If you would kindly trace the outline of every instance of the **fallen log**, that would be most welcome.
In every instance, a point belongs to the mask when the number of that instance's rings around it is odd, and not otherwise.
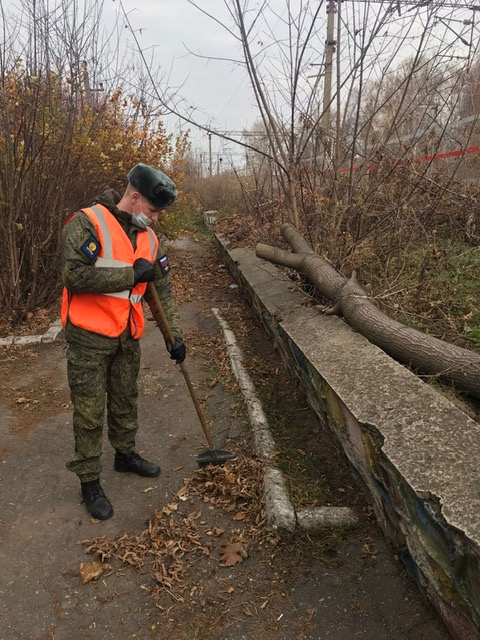
[[[341,315],[349,325],[387,353],[404,364],[429,375],[433,375],[451,383],[457,388],[480,398],[480,354],[446,342],[397,322],[378,309],[370,297],[370,287],[360,284],[354,271],[348,280],[338,273],[330,263],[315,252],[299,232],[288,223],[281,226],[281,234],[292,249],[293,253],[261,243],[257,244],[256,253],[258,257],[280,265],[295,269],[318,289],[320,293],[332,303],[332,307],[325,312]]]

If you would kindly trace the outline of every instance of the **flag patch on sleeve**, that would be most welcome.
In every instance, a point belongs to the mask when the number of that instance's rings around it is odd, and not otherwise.
[[[167,255],[165,253],[165,255],[161,257],[158,259],[158,263],[159,263],[162,275],[167,275],[170,271],[171,269]]]
[[[100,244],[96,238],[92,234],[87,240],[80,248],[80,249],[88,259],[93,261],[97,256],[100,251]]]

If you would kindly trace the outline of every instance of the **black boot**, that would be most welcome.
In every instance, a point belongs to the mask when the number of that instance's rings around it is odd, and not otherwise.
[[[98,479],[93,481],[81,483],[81,490],[84,501],[88,511],[95,518],[101,520],[109,519],[113,514],[113,508],[110,502],[104,493]]]
[[[114,470],[118,472],[131,472],[144,477],[155,477],[159,476],[161,471],[159,466],[157,464],[147,461],[135,452],[123,454],[116,451],[114,463]]]

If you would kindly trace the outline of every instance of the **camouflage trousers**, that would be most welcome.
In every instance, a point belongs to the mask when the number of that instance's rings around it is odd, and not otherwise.
[[[108,438],[114,449],[122,453],[128,453],[134,449],[136,432],[138,427],[137,416],[137,402],[138,392],[137,383],[140,361],[140,349],[139,340],[109,340],[105,347],[95,349],[68,343],[67,350],[67,373],[73,407],[73,427],[75,443],[75,455],[66,465],[69,470],[77,474],[82,482],[97,480],[102,469],[101,461],[105,404],[107,409]]]

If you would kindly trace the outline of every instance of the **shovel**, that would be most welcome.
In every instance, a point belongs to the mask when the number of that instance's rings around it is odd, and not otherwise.
[[[196,459],[199,467],[204,467],[210,465],[223,465],[226,461],[237,459],[234,453],[214,448],[209,428],[204,416],[189,375],[184,363],[182,361],[179,365],[188,388],[209,447],[209,449],[199,454]],[[175,343],[175,339],[154,285],[149,281],[144,297],[159,328],[164,337],[173,345]]]

